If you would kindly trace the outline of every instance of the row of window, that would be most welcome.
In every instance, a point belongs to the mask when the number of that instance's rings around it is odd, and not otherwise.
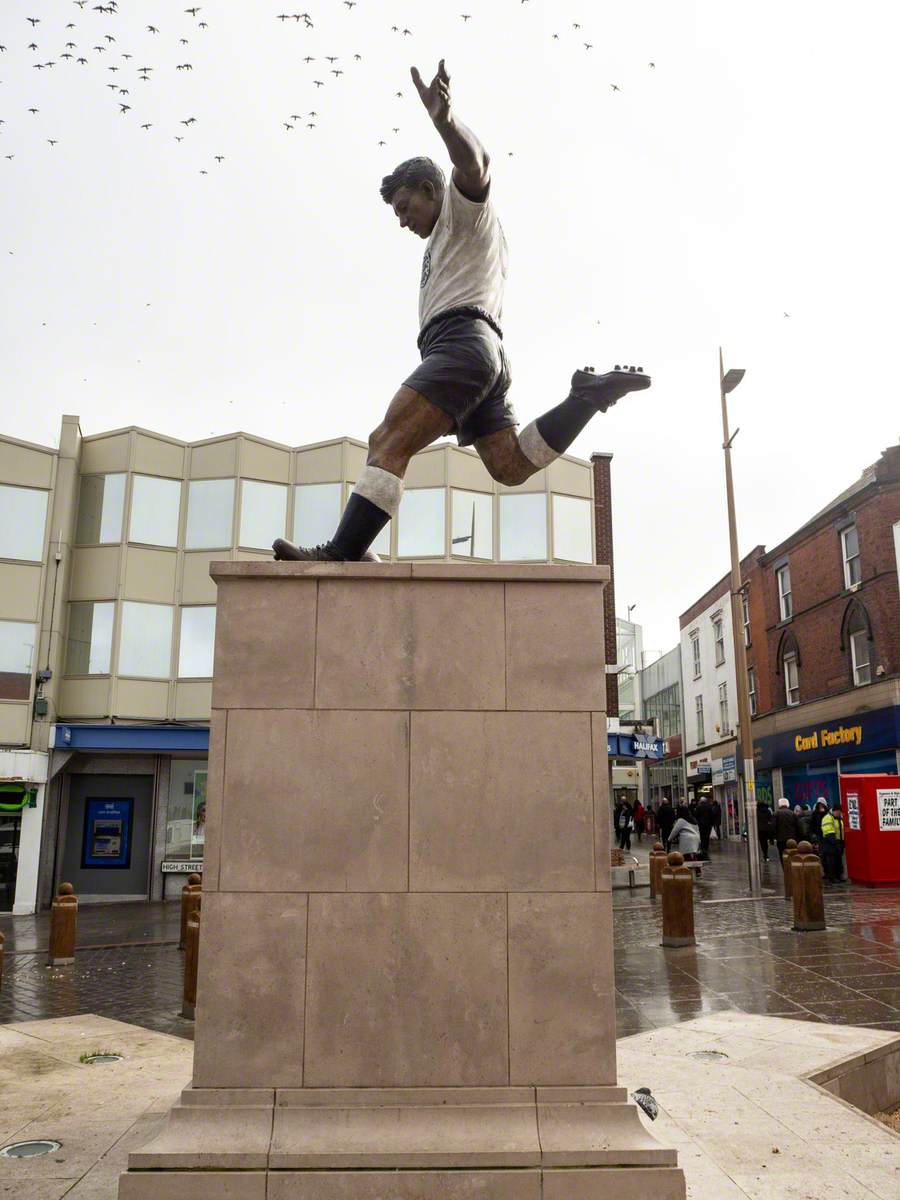
[[[862,576],[858,529],[854,523],[839,530],[844,586],[848,589],[856,587],[861,581]],[[791,620],[794,611],[793,604],[790,565],[786,563],[776,568],[775,572],[779,607],[779,620],[784,621]],[[747,628],[749,634],[749,618]]]
[[[129,542],[172,548],[178,547],[183,485],[179,480],[134,474],[128,528]],[[188,550],[224,549],[233,546],[236,479],[192,480],[187,487],[184,547]],[[49,493],[36,489],[0,486],[0,557],[41,562]],[[542,561],[548,558],[547,504],[544,492],[499,496],[499,560],[504,561]],[[125,514],[126,474],[82,476],[75,540],[80,545],[118,544],[122,539]],[[444,557],[447,515],[445,488],[420,488],[404,492],[398,516],[397,556],[401,557]],[[238,546],[264,550],[287,531],[288,485],[241,479]],[[494,494],[454,489],[450,490],[450,553],[455,557],[494,559]],[[311,545],[326,541],[336,529],[344,500],[342,483],[295,484],[293,528],[289,535],[300,544]],[[552,494],[553,550],[556,559],[588,563],[593,561],[590,500]],[[372,549],[386,557],[392,551],[389,525],[379,536]]]
[[[729,714],[729,708],[727,683],[722,682],[718,687],[718,719],[717,738],[727,737],[731,729]],[[702,693],[695,696],[695,709],[697,744],[702,745],[706,744],[704,704]]]
[[[172,647],[176,611],[174,606],[126,601],[120,605],[121,613],[117,670],[119,675],[159,679],[172,678]],[[78,676],[107,675],[111,673],[116,611],[115,601],[77,602],[70,604],[65,673]],[[0,624],[0,700],[28,700],[36,662],[37,626],[33,623],[2,620]],[[212,677],[216,606],[185,606],[178,610],[178,650],[175,677],[182,679],[207,679]]]

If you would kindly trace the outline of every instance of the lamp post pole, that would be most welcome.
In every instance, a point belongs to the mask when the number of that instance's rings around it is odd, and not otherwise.
[[[747,848],[750,892],[755,895],[761,892],[759,848],[756,802],[754,752],[749,699],[749,685],[743,624],[742,597],[743,593],[738,546],[731,460],[731,445],[739,429],[731,436],[729,432],[726,396],[741,382],[745,371],[738,369],[724,370],[722,351],[719,347],[720,386],[731,563],[731,611],[738,697],[738,734],[743,762],[743,771],[741,777],[741,805],[747,832]]]

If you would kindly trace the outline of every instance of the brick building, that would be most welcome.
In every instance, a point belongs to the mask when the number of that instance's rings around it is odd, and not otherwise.
[[[761,785],[794,802],[814,802],[819,795],[837,801],[839,774],[897,770],[900,739],[900,592],[898,588],[898,546],[900,542],[900,445],[895,445],[814,517],[772,550],[755,552],[743,563],[749,621],[747,649],[757,769]]]

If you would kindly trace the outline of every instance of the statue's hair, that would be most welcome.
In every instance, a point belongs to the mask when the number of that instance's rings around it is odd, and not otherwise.
[[[413,189],[426,182],[432,183],[438,196],[442,196],[445,186],[445,177],[441,167],[428,157],[416,157],[401,163],[391,174],[384,177],[380,187],[380,193],[385,203],[391,204],[394,196],[399,189],[405,186]]]

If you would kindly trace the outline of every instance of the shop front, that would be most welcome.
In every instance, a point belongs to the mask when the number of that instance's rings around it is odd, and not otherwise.
[[[46,878],[41,898],[45,906],[57,884],[63,880],[72,883],[82,903],[176,898],[180,893],[185,874],[202,873],[205,835],[207,761],[209,733],[207,726],[68,724],[55,726],[53,743],[54,801],[44,834],[45,858],[54,865]]]
[[[889,706],[880,709],[812,722],[772,734],[755,738],[756,776],[774,779],[773,792],[778,788],[776,772],[780,772],[781,781],[779,795],[787,798],[792,806],[807,804],[811,809],[819,798],[824,798],[830,807],[840,803],[840,779],[842,775],[894,773],[898,770],[897,746],[900,741],[900,706]]]
[[[36,912],[41,831],[47,775],[48,754],[38,751],[0,750],[0,912],[10,912],[17,916]]]

